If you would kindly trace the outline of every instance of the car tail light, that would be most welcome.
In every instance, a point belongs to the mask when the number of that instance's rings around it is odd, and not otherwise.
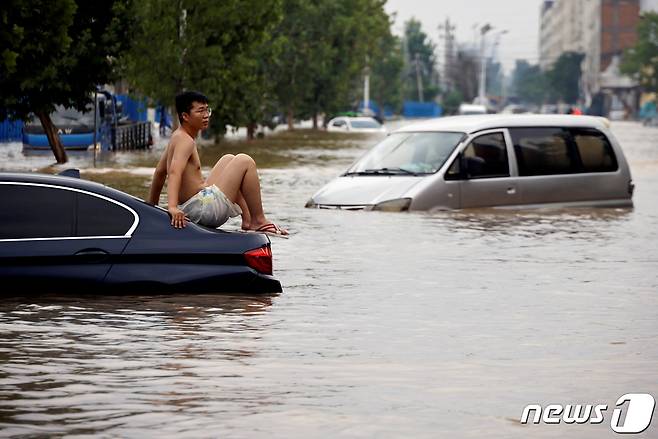
[[[270,245],[269,244],[262,247],[245,252],[244,255],[248,266],[261,273],[271,275],[273,274],[272,254]]]

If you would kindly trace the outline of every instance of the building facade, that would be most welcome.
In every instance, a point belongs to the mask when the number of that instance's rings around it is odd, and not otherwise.
[[[584,29],[585,15],[584,11],[586,0],[545,0],[541,9],[539,44],[539,64],[542,71],[549,70],[563,52],[584,52]]]
[[[579,52],[585,55],[581,65],[581,103],[590,109],[592,113],[615,118],[625,117],[633,113],[638,106],[639,90],[637,83],[631,78],[620,73],[620,65],[623,52],[634,45],[638,39],[636,31],[641,11],[658,9],[658,0],[546,0],[541,8],[540,51],[540,66],[544,71],[548,70],[562,53],[569,51]]]

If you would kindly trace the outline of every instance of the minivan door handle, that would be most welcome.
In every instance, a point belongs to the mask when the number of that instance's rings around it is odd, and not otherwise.
[[[94,248],[90,249],[84,249],[75,253],[76,258],[82,258],[85,262],[92,263],[99,263],[105,261],[109,257],[109,253],[101,249]]]
[[[514,195],[516,192],[516,188],[514,187],[508,187],[506,191],[507,194],[510,195]]]

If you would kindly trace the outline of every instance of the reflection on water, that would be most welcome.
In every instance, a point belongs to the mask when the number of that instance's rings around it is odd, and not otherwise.
[[[486,209],[428,213],[351,212],[302,208],[309,197],[378,140],[370,137],[302,131],[279,134],[252,142],[234,140],[201,147],[202,164],[206,172],[223,153],[248,152],[259,162],[266,213],[292,230],[291,240],[272,239],[275,275],[283,282],[284,294],[270,297],[199,295],[104,297],[66,297],[54,291],[39,297],[5,299],[0,306],[0,433],[6,437],[84,435],[115,437],[152,435],[203,437],[438,437],[612,437],[608,418],[600,425],[519,425],[518,420],[525,404],[613,404],[622,393],[645,392],[658,397],[658,245],[658,130],[619,122],[612,127],[627,154],[636,186],[633,209],[506,210]],[[84,176],[144,197],[161,147],[149,152],[104,157],[93,170],[88,158],[76,158]],[[20,165],[32,169],[43,165],[29,157]],[[656,420],[643,437],[656,437]],[[235,219],[227,227],[239,227]]]

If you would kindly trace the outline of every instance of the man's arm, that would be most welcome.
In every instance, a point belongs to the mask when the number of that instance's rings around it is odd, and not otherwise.
[[[167,149],[165,149],[155,169],[153,176],[148,199],[147,198],[147,202],[153,205],[157,205],[159,203],[159,199],[167,174],[167,168],[166,164],[167,160]]]
[[[171,160],[167,169],[167,174],[169,179],[167,191],[168,197],[168,210],[172,219],[171,224],[177,228],[185,227],[186,218],[184,212],[178,208],[179,198],[179,193],[182,181],[182,176],[185,168],[192,154],[194,147],[194,143],[192,139],[188,140],[184,138],[176,142],[172,140],[170,146],[173,150]]]

